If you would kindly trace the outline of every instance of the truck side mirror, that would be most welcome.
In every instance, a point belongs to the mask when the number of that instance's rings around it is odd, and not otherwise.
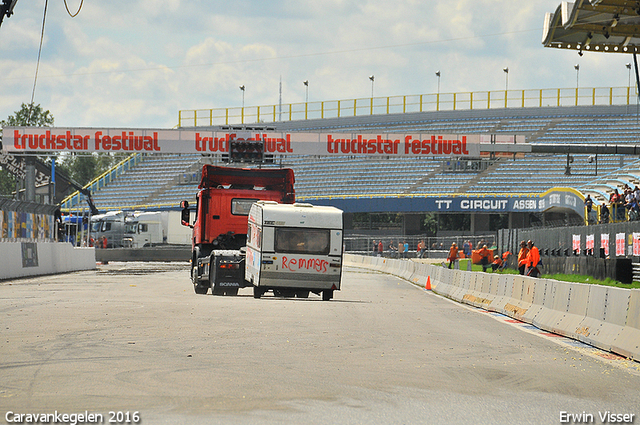
[[[181,203],[181,207],[183,208],[181,212],[181,224],[184,226],[188,226],[193,229],[193,226],[189,223],[190,217],[189,205],[188,201],[182,201]]]

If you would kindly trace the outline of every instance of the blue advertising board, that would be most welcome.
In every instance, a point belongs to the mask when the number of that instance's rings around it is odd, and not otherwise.
[[[453,213],[478,213],[543,212],[549,212],[555,210],[571,210],[584,218],[584,195],[572,188],[555,188],[538,195],[509,195],[439,196],[435,195],[421,196],[414,195],[406,196],[400,195],[341,197],[331,197],[305,198],[303,202],[309,202],[315,205],[330,205],[339,208],[348,213],[353,212],[403,212],[412,213],[430,212]]]

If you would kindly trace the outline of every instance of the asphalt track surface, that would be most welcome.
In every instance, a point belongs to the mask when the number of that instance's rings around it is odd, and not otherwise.
[[[235,297],[195,295],[188,279],[188,265],[172,263],[113,263],[92,271],[0,282],[0,410],[3,422],[15,423],[16,413],[100,413],[109,424],[109,412],[138,413],[141,424],[560,424],[568,414],[593,415],[586,423],[602,423],[599,413],[634,414],[633,423],[640,424],[640,365],[564,338],[554,337],[528,325],[447,300],[394,277],[351,267],[345,270],[342,288],[329,303],[312,294],[309,299],[254,298],[248,288]]]

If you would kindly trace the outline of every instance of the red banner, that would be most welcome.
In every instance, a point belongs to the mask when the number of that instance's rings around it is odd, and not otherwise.
[[[264,154],[339,155],[408,156],[466,157],[475,158],[480,157],[481,145],[491,146],[502,145],[506,147],[524,141],[524,136],[464,135],[413,133],[363,133],[355,132],[333,133],[272,132],[243,130],[234,132],[158,129],[70,128],[22,127],[6,127],[3,131],[3,150],[10,152],[121,152],[162,153],[229,153],[229,141],[264,141]]]

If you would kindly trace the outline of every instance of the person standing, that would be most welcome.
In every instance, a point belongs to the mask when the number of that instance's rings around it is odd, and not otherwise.
[[[409,246],[409,245],[407,241],[404,241],[403,246],[403,257],[404,259],[408,258]]]
[[[383,255],[383,243],[381,239],[378,244],[378,257],[382,257]]]
[[[421,245],[420,258],[425,258],[425,256],[427,252],[427,246],[424,239],[420,241]]]
[[[589,194],[587,194],[587,196],[585,199],[584,204],[587,210],[587,213],[590,213],[592,210],[593,205],[593,201]]]
[[[456,243],[454,241],[451,246],[448,257],[449,264],[448,268],[451,269],[453,264],[457,259],[458,255],[458,248]]]
[[[486,244],[482,246],[482,247],[478,252],[478,253],[481,257],[481,264],[483,268],[483,272],[486,272],[487,268],[491,267],[490,266],[489,257],[491,253],[488,249]]]
[[[520,250],[518,256],[518,268],[520,275],[524,275],[525,273],[526,266],[527,262],[527,255],[529,251],[527,247],[527,243],[525,241],[521,241],[520,246]]]
[[[372,252],[372,256],[375,256],[378,250],[378,244],[375,239],[374,241],[373,239]]]
[[[538,267],[540,260],[540,256],[538,248],[534,246],[534,243],[529,239],[527,246],[529,251],[527,255],[527,266],[526,275],[533,277],[538,277],[540,273]]]
[[[465,257],[470,258],[472,254],[471,242],[468,240],[464,242],[463,247],[463,252],[465,256]]]

